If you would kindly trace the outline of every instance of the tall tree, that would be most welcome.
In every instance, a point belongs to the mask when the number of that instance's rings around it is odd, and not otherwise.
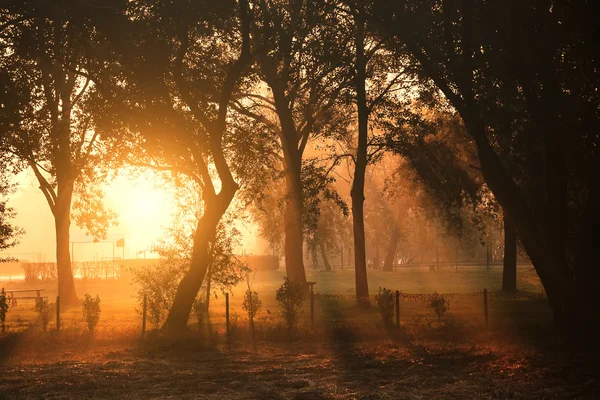
[[[104,155],[109,155],[115,142],[101,137],[98,127],[104,123],[105,111],[111,99],[106,90],[113,84],[111,51],[106,45],[113,37],[108,27],[123,16],[123,1],[115,0],[101,8],[82,3],[49,4],[31,1],[3,3],[0,14],[1,38],[0,79],[3,83],[0,98],[2,112],[0,146],[1,151],[11,154],[16,166],[33,170],[54,218],[56,237],[56,254],[58,273],[58,293],[64,305],[74,304],[77,300],[71,268],[69,249],[69,233],[74,192],[79,185],[79,191],[86,192],[85,178],[98,172],[97,167]],[[90,222],[87,217],[82,217],[80,223]],[[110,222],[112,218],[104,218],[104,222]],[[102,205],[96,198],[95,205]],[[94,200],[92,192],[88,198]]]
[[[487,184],[502,207],[515,224],[518,234],[545,288],[558,325],[569,335],[592,336],[597,319],[599,270],[593,267],[593,232],[599,221],[597,184],[600,158],[597,133],[599,125],[598,54],[593,45],[593,2],[534,1],[488,2],[433,0],[422,2],[379,2],[379,16],[386,21],[382,26],[391,46],[408,50],[421,66],[423,75],[435,83],[461,117],[477,148],[482,173]],[[521,160],[510,168],[495,143],[510,140],[514,145],[512,151],[521,153]]]
[[[262,83],[259,87],[262,91],[246,96],[236,109],[240,112],[268,125],[279,140],[282,155],[281,159],[286,188],[284,216],[284,249],[287,277],[306,284],[306,278],[303,261],[304,223],[302,170],[305,151],[310,140],[317,136],[327,136],[336,131],[345,118],[338,108],[346,82],[342,67],[334,61],[333,54],[339,53],[341,44],[331,28],[331,19],[335,17],[328,3],[319,3],[303,0],[291,0],[282,2],[258,2],[253,9],[253,39],[261,50],[257,55],[257,71]]]
[[[383,146],[374,133],[374,122],[371,117],[375,115],[381,118],[390,102],[395,102],[399,107],[403,102],[398,95],[409,79],[409,71],[406,65],[383,49],[381,41],[374,36],[372,23],[368,16],[370,12],[370,2],[361,0],[338,1],[337,8],[340,28],[351,32],[350,45],[346,53],[344,62],[348,65],[352,85],[351,100],[355,107],[356,125],[356,143],[352,157],[354,164],[351,191],[354,248],[355,286],[357,303],[369,306],[369,295],[367,275],[365,230],[364,219],[365,185],[365,176],[368,164],[375,161]]]
[[[218,226],[240,186],[235,179],[257,170],[258,155],[252,143],[259,133],[249,132],[249,126],[230,112],[230,105],[237,92],[244,89],[246,75],[253,59],[250,40],[250,8],[247,0],[221,2],[217,4],[208,1],[191,3],[184,1],[142,1],[132,2],[132,35],[134,46],[123,58],[129,72],[128,79],[132,84],[130,108],[126,117],[132,130],[140,133],[134,143],[140,150],[134,157],[134,164],[175,172],[193,180],[199,189],[198,200],[203,206],[194,231],[189,267],[179,283],[170,312],[163,327],[167,331],[178,331],[186,326],[193,303],[202,284],[211,260],[210,250],[216,240]]]

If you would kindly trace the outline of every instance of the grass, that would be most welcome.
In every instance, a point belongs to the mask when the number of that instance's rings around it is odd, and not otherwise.
[[[102,300],[102,315],[94,336],[86,333],[81,308],[73,308],[61,315],[61,333],[56,333],[53,321],[48,332],[41,332],[31,303],[22,302],[8,313],[9,333],[0,337],[0,399],[52,397],[71,398],[151,398],[382,399],[465,398],[482,399],[593,398],[600,390],[600,381],[591,371],[598,355],[563,351],[551,329],[551,313],[534,272],[520,268],[518,286],[523,291],[511,296],[500,295],[501,269],[463,267],[431,271],[427,268],[409,268],[395,272],[368,271],[371,294],[376,294],[379,285],[403,292],[400,304],[401,328],[384,329],[375,307],[366,310],[356,306],[353,297],[353,271],[329,273],[307,270],[308,279],[315,282],[315,325],[310,327],[308,302],[304,307],[297,331],[290,334],[283,325],[274,293],[284,278],[281,271],[256,273],[253,289],[262,297],[263,311],[256,318],[258,351],[253,351],[247,318],[241,309],[244,284],[240,284],[231,294],[231,334],[229,342],[225,333],[224,298],[220,295],[211,302],[210,320],[201,329],[191,320],[189,330],[176,337],[164,337],[158,332],[149,332],[143,341],[140,337],[141,320],[133,294],[137,290],[127,282],[77,282],[78,295],[99,293]],[[435,292],[446,294],[451,306],[440,324],[428,304],[429,295]],[[482,288],[489,289],[489,328],[484,328]],[[56,294],[50,283],[45,290],[51,299]]]

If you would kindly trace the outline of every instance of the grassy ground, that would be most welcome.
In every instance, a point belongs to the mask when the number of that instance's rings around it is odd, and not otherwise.
[[[263,300],[263,310],[257,318],[255,351],[247,319],[241,310],[242,284],[231,295],[232,316],[230,341],[226,340],[223,297],[219,296],[211,304],[211,318],[201,329],[195,323],[178,338],[166,337],[152,331],[140,340],[141,321],[133,295],[136,289],[127,282],[77,282],[78,293],[99,294],[102,299],[101,323],[93,336],[86,332],[80,308],[63,313],[60,333],[56,333],[52,321],[47,332],[41,331],[30,303],[22,302],[8,313],[9,334],[0,335],[0,399],[49,398],[145,398],[334,399],[466,399],[533,399],[596,398],[600,391],[600,380],[592,371],[598,355],[564,350],[552,333],[550,310],[534,271],[519,269],[519,294],[512,296],[498,295],[502,270],[469,267],[435,270],[412,268],[391,273],[370,270],[369,281],[372,295],[380,286],[404,292],[400,304],[401,328],[384,328],[375,308],[368,310],[357,308],[353,298],[353,271],[330,273],[307,271],[309,280],[316,281],[315,324],[310,328],[308,304],[304,308],[298,330],[291,335],[283,325],[274,296],[283,276],[281,272],[263,272],[256,275],[253,288]],[[428,305],[428,293],[447,293],[451,307],[440,322]],[[481,290],[489,289],[489,328],[485,330]],[[49,284],[46,293],[52,298],[56,290]]]

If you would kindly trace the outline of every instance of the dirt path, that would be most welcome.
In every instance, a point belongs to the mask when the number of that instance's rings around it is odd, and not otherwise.
[[[600,395],[600,381],[593,371],[591,358],[553,351],[494,350],[494,346],[474,347],[405,347],[389,341],[375,343],[327,345],[323,344],[267,347],[261,345],[257,352],[242,350],[205,350],[169,345],[150,349],[135,347],[114,351],[99,350],[90,352],[55,354],[56,362],[44,356],[42,361],[17,362],[14,358],[0,367],[0,399],[51,398],[78,399],[90,398],[141,399],[410,399],[561,399],[571,398],[592,399]]]

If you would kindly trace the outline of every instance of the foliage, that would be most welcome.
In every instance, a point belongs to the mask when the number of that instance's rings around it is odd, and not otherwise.
[[[276,293],[276,299],[283,309],[282,315],[287,325],[289,331],[294,330],[304,298],[305,292],[303,285],[296,281],[289,280],[288,277],[284,277],[284,281]]]
[[[16,214],[13,208],[7,205],[8,200],[8,196],[14,192],[14,187],[7,182],[8,177],[5,175],[4,171],[0,171],[0,251],[13,247],[18,244],[18,239],[24,232],[23,230],[11,224],[11,220],[15,218]],[[0,154],[0,169],[3,168],[2,161],[2,154]]]
[[[49,322],[54,314],[55,308],[55,303],[49,303],[47,299],[43,298],[36,302],[34,309],[38,315],[38,318],[41,324],[42,329],[44,332],[47,330]]]
[[[10,304],[9,305],[10,302],[5,292],[4,288],[3,287],[0,293],[0,323],[2,331],[3,332],[5,332],[5,325],[6,317]]]
[[[245,293],[243,302],[242,306],[243,310],[247,312],[249,320],[252,325],[256,315],[259,313],[262,307],[262,301],[260,300],[257,292],[250,289],[247,289]]]
[[[86,293],[84,296],[83,307],[83,316],[88,328],[89,332],[93,332],[99,321],[101,310],[100,303],[101,301],[98,294],[95,299],[90,295]]]
[[[395,301],[394,294],[391,290],[384,288],[379,287],[379,293],[375,297],[376,304],[383,323],[386,328],[393,326],[393,319],[394,307]]]
[[[441,319],[445,312],[449,310],[450,306],[450,302],[446,298],[444,295],[438,294],[437,292],[432,295],[429,305],[431,309],[432,308],[436,314],[438,318],[438,322],[441,326]]]
[[[144,296],[146,296],[150,322],[156,327],[163,322],[173,303],[180,281],[189,269],[192,255],[193,243],[193,232],[196,227],[195,223],[201,210],[201,206],[195,203],[196,198],[181,191],[179,211],[172,226],[168,228],[165,237],[159,240],[153,249],[161,259],[159,265],[149,266],[133,271],[133,281],[140,286],[137,297],[138,303],[142,304]],[[218,226],[214,241],[209,244],[210,260],[209,270],[211,275],[205,279],[210,281],[211,291],[218,290],[224,293],[241,281],[248,270],[246,265],[232,252],[240,240],[240,232],[230,224],[231,217],[226,217]]]
[[[157,327],[162,323],[173,302],[178,284],[185,272],[185,265],[181,264],[167,263],[161,262],[160,264],[132,270],[134,283],[138,284],[140,288],[137,293],[138,304],[142,307],[145,296],[147,303],[147,312],[149,322]]]
[[[262,306],[262,302],[259,298],[258,293],[252,290],[249,273],[246,276],[247,287],[248,287],[245,293],[243,302],[242,306],[243,310],[247,312],[252,332],[253,342],[256,349],[256,342],[255,325],[254,323],[255,317],[259,312]]]

